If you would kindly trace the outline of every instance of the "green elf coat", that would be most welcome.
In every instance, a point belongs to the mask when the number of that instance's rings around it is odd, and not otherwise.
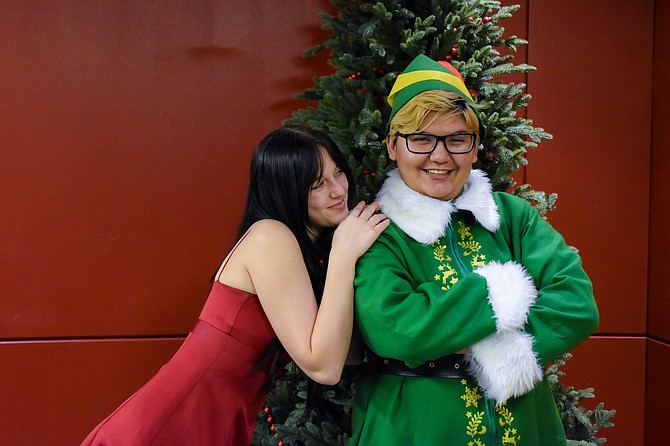
[[[424,196],[407,187],[396,169],[389,174],[377,198],[383,211],[393,222],[358,262],[355,284],[355,313],[362,336],[369,349],[381,357],[400,359],[412,367],[469,348],[467,358],[472,379],[453,379],[388,375],[367,371],[357,381],[351,445],[528,446],[565,446],[566,439],[551,391],[543,376],[543,366],[557,356],[570,350],[594,332],[599,319],[590,281],[582,267],[579,256],[535,209],[524,200],[506,193],[492,192],[489,180],[480,170],[473,170],[459,198],[448,202]]]

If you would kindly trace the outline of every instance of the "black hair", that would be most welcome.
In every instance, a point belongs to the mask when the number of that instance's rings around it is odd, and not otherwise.
[[[324,288],[327,264],[334,228],[327,228],[321,231],[317,240],[313,242],[309,236],[308,198],[311,187],[322,175],[325,161],[322,156],[321,149],[325,150],[345,175],[349,183],[348,198],[348,205],[351,209],[356,203],[354,178],[346,160],[334,141],[327,135],[319,131],[301,126],[286,126],[274,130],[264,137],[255,150],[251,164],[248,192],[244,212],[237,239],[241,238],[255,222],[264,219],[273,219],[285,224],[293,233],[299,245],[306,266],[317,303],[320,303]],[[265,348],[256,362],[253,373],[270,366],[268,376],[263,384],[263,390],[267,392],[273,387],[275,378],[281,367],[286,352],[276,336]],[[318,393],[318,386],[310,379],[311,391]]]

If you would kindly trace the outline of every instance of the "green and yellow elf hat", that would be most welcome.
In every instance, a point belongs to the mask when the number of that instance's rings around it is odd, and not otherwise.
[[[397,78],[386,101],[392,106],[389,122],[400,108],[406,104],[412,98],[420,93],[431,90],[446,90],[459,96],[474,109],[479,121],[480,140],[485,139],[486,131],[474,106],[474,100],[467,89],[460,73],[449,63],[445,61],[438,62],[420,53]]]

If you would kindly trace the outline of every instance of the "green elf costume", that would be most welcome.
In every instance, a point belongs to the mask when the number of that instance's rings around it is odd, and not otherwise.
[[[550,388],[542,376],[545,364],[588,338],[599,322],[591,284],[576,252],[567,245],[561,235],[524,200],[506,193],[494,192],[484,172],[473,169],[456,199],[444,201],[421,194],[406,185],[397,169],[390,172],[377,197],[383,211],[393,222],[358,262],[355,283],[355,313],[362,338],[368,346],[368,367],[356,384],[351,445],[565,446],[566,438]],[[393,116],[409,99],[426,90],[445,90],[459,95],[468,106],[475,105],[457,71],[451,65],[420,55],[399,76],[389,97]]]

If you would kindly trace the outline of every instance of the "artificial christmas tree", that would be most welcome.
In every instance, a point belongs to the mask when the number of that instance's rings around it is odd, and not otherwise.
[[[519,6],[501,7],[499,1],[483,0],[476,1],[348,2],[333,0],[333,4],[341,9],[337,16],[321,15],[332,33],[326,42],[308,51],[307,56],[327,49],[331,56],[329,61],[337,70],[334,74],[315,79],[315,87],[303,93],[300,97],[318,102],[318,107],[296,111],[289,123],[305,123],[329,133],[347,155],[358,180],[357,189],[361,199],[373,199],[391,165],[385,154],[384,136],[390,110],[386,98],[395,78],[417,54],[425,54],[436,60],[448,60],[460,72],[478,104],[483,122],[487,129],[487,138],[482,142],[481,159],[475,167],[486,171],[496,190],[509,190],[514,184],[509,175],[526,163],[525,152],[551,136],[542,129],[533,126],[529,120],[516,116],[516,111],[526,107],[530,96],[524,93],[525,84],[501,83],[498,77],[507,74],[531,72],[535,68],[526,64],[512,65],[513,54],[501,55],[500,49],[514,50],[527,42],[514,36],[502,38],[504,29],[497,23],[512,16]],[[556,196],[537,193],[531,194],[527,187],[517,187],[514,193],[530,195],[544,213],[552,208]]]
[[[543,215],[553,208],[557,195],[535,191],[528,185],[517,185],[510,176],[526,163],[525,152],[550,135],[527,119],[517,116],[517,112],[525,108],[530,98],[524,91],[526,85],[502,82],[503,75],[531,72],[535,68],[525,64],[513,65],[511,52],[527,42],[514,36],[504,37],[500,22],[510,17],[520,6],[501,6],[500,2],[491,0],[413,1],[352,1],[331,0],[339,10],[337,16],[321,15],[331,34],[325,42],[305,53],[311,55],[327,50],[330,54],[330,63],[336,70],[332,75],[316,78],[314,87],[300,96],[318,103],[317,107],[296,111],[288,123],[303,123],[330,134],[348,159],[357,180],[356,188],[359,198],[369,202],[373,199],[392,165],[386,154],[384,139],[390,110],[386,99],[396,76],[419,54],[425,54],[435,60],[447,60],[458,69],[476,102],[487,133],[480,148],[479,160],[475,166],[488,174],[495,190],[507,191],[531,201]],[[345,445],[348,435],[352,393],[355,389],[356,367],[347,367],[339,385],[323,390],[330,419],[314,418],[304,412],[307,389],[305,377],[294,365],[290,367],[268,399],[268,408],[259,418],[254,445]],[[595,436],[599,428],[608,426],[613,412],[598,408],[594,411],[585,411],[578,407],[579,400],[593,396],[590,388],[582,391],[563,388],[558,380],[562,373],[557,369],[566,359],[565,355],[546,371],[555,393],[568,435],[574,445],[600,444],[605,441]]]

